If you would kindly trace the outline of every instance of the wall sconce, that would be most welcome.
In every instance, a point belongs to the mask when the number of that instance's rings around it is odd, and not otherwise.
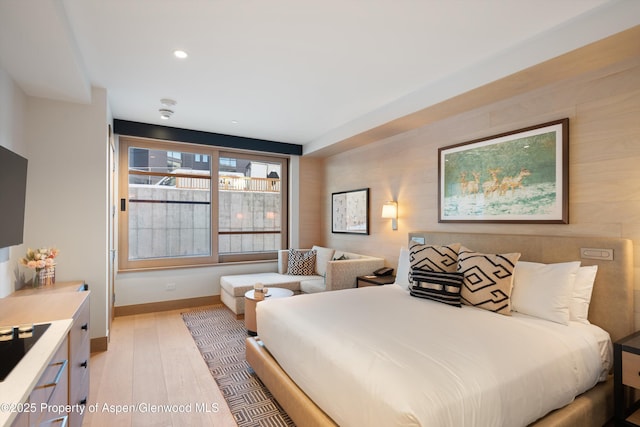
[[[383,205],[382,210],[382,218],[387,219],[392,219],[392,230],[397,230],[397,219],[398,215],[397,202],[393,201],[388,201]]]

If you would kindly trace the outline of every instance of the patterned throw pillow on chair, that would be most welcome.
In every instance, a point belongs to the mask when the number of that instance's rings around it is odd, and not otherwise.
[[[315,275],[316,267],[316,250],[303,251],[294,249],[289,249],[288,266],[287,275]]]
[[[511,303],[510,299],[513,285],[515,263],[520,259],[520,253],[498,254],[486,254],[475,252],[465,247],[461,247],[458,256],[458,271],[464,275],[461,297],[463,304],[474,306],[505,315],[511,315]]]

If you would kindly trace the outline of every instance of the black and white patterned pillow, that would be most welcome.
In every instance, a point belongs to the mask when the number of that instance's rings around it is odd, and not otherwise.
[[[413,269],[411,274],[413,283],[410,287],[410,295],[431,300],[453,306],[457,307],[461,307],[461,299],[460,295],[464,276],[462,273],[436,272],[420,269]]]
[[[409,245],[410,257],[410,265],[412,269],[417,268],[428,271],[443,272],[456,272],[458,257],[458,252],[461,245],[457,243],[444,246],[429,245],[425,245],[414,242]]]
[[[462,246],[459,252],[458,271],[464,275],[463,286],[461,292],[461,299],[464,304],[473,306],[506,315],[511,315],[511,295],[513,287],[514,270],[516,262],[520,259],[520,253],[495,254],[478,253]]]
[[[294,249],[289,249],[288,266],[287,275],[315,275],[316,265],[316,250],[303,251]]]

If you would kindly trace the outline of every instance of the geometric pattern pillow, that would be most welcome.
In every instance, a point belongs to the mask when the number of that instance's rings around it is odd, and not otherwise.
[[[473,306],[506,315],[511,315],[511,304],[510,299],[513,286],[513,274],[515,265],[520,257],[521,253],[497,254],[485,254],[472,251],[465,247],[461,247],[458,256],[458,272],[464,275],[463,285],[461,291],[461,299],[464,304]]]
[[[289,251],[287,275],[315,275],[316,261],[316,250],[302,251],[294,249],[290,249]]]
[[[419,269],[412,269],[412,276],[414,285],[410,287],[410,295],[431,300],[453,306],[457,307],[461,307],[461,303],[460,294],[463,281],[463,274],[459,273],[449,273],[435,272]]]
[[[411,268],[418,268],[423,270],[441,272],[456,272],[458,257],[458,252],[460,248],[460,244],[456,243],[445,246],[423,245],[412,241],[409,247],[410,253],[410,262]]]

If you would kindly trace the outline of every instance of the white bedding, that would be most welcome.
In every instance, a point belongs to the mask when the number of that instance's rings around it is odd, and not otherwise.
[[[594,386],[609,367],[603,366],[601,353],[610,359],[610,341],[603,339],[602,330],[592,325],[563,325],[515,313],[510,317],[466,306],[458,308],[412,297],[397,284],[291,297],[261,302],[257,307],[258,335],[277,361],[302,390],[340,426],[484,426],[526,426],[552,410],[568,404],[579,394]]]

